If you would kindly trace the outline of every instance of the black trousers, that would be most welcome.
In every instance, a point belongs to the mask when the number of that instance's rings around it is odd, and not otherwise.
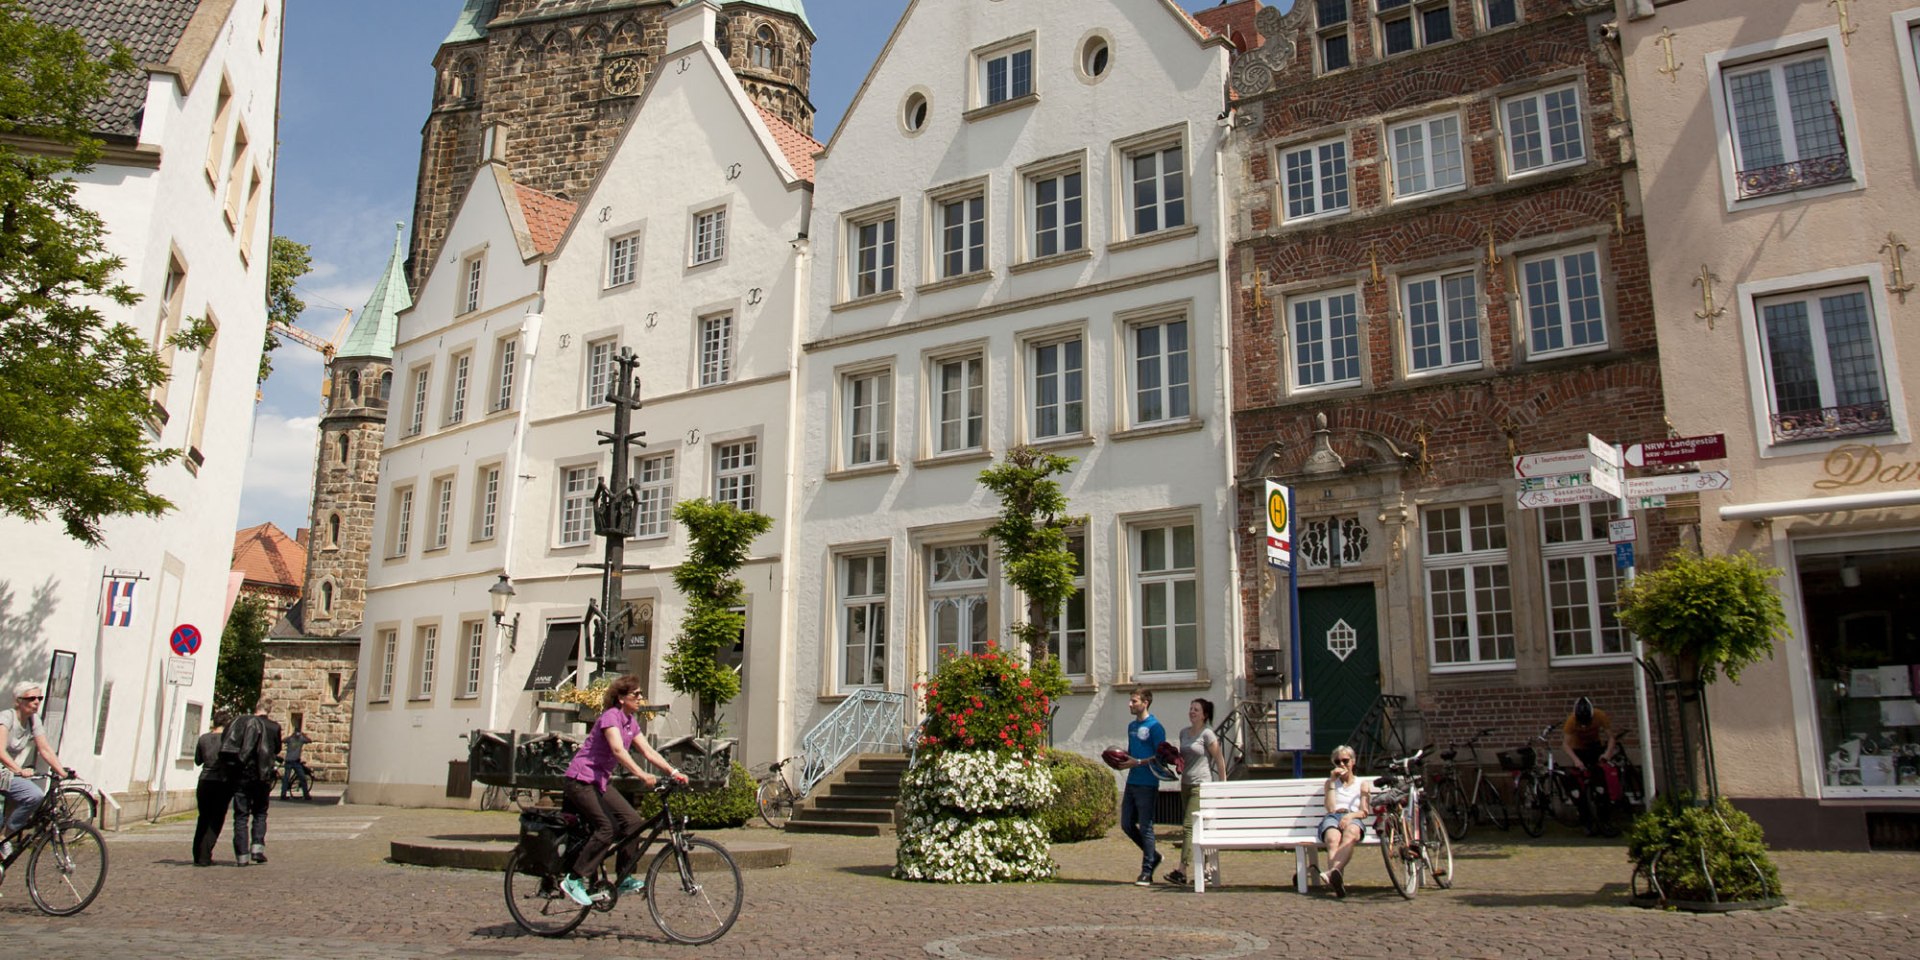
[[[198,783],[196,791],[198,816],[193,846],[194,859],[196,863],[210,863],[213,858],[213,851],[224,825],[228,810],[238,785],[233,781],[202,778]]]
[[[578,852],[571,867],[575,876],[590,878],[597,872],[616,839],[634,830],[642,821],[623,795],[610,786],[606,791],[599,791],[591,784],[567,777],[564,788],[564,799],[594,828],[591,836]],[[616,866],[620,875],[628,875],[638,858],[639,837],[635,838],[620,850]]]
[[[236,855],[250,852],[250,844],[263,845],[266,839],[268,806],[274,782],[270,780],[243,781],[233,798],[233,845]]]

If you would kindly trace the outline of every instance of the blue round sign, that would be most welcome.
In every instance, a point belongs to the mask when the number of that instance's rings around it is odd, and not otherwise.
[[[182,656],[194,654],[199,648],[201,644],[201,633],[197,628],[189,624],[183,624],[176,627],[170,635],[169,644],[174,653]]]

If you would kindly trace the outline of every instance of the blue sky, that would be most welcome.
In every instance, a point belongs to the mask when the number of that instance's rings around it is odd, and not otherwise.
[[[391,253],[395,222],[410,221],[420,141],[434,83],[431,59],[463,5],[461,0],[287,0],[273,230],[311,246],[314,268],[298,286],[309,307],[300,324],[323,337],[333,337],[347,311],[360,308]],[[317,354],[297,344],[285,344],[274,353],[274,369],[256,413],[253,455],[249,462],[239,521],[242,528],[271,520],[289,534],[308,522],[312,468],[320,403],[321,362]],[[815,35],[811,96],[817,109],[814,135],[827,140],[909,0],[804,0]],[[1219,0],[1179,0],[1189,11],[1215,6]]]

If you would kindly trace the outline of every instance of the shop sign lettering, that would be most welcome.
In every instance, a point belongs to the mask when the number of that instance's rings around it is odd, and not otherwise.
[[[1920,462],[1888,462],[1876,446],[1857,444],[1848,444],[1836,448],[1825,457],[1823,468],[1828,477],[1812,483],[1816,489],[1830,490],[1874,484],[1887,485],[1909,485],[1920,479]]]

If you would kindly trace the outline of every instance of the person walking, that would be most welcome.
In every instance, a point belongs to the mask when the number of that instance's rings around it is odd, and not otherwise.
[[[267,715],[271,703],[264,698],[256,704],[253,714],[234,720],[222,745],[222,753],[235,756],[237,763],[237,788],[233,802],[233,844],[237,864],[243,866],[267,863],[264,848],[267,830],[267,817],[274,779],[274,760],[281,750],[281,727]]]
[[[1162,858],[1155,846],[1154,823],[1159,781],[1147,766],[1156,756],[1157,749],[1166,739],[1164,727],[1151,713],[1152,691],[1138,686],[1130,695],[1128,707],[1133,719],[1127,729],[1128,773],[1122,798],[1120,819],[1123,831],[1142,851],[1142,867],[1135,885],[1150,886]]]
[[[589,840],[581,846],[560,889],[579,906],[591,906],[594,898],[587,881],[597,873],[618,838],[633,832],[640,820],[625,797],[610,785],[614,771],[623,767],[651,789],[658,778],[642,770],[629,751],[636,747],[648,762],[683,784],[688,779],[645,740],[636,715],[643,702],[640,678],[629,674],[612,681],[603,699],[603,711],[566,769],[563,790],[565,801],[593,826]],[[644,889],[644,881],[630,872],[639,855],[639,836],[621,847],[617,864],[622,895]]]
[[[1184,812],[1181,866],[1167,875],[1166,880],[1175,885],[1185,886],[1191,883],[1187,871],[1192,865],[1192,834],[1199,807],[1199,785],[1216,779],[1225,766],[1217,735],[1211,727],[1215,709],[1211,699],[1197,698],[1190,703],[1188,717],[1190,725],[1180,731],[1179,740],[1183,764],[1181,784],[1182,805]],[[1206,872],[1208,885],[1214,883],[1218,873],[1217,851],[1209,855],[1202,867]]]
[[[214,864],[213,853],[237,787],[237,768],[221,759],[221,747],[228,718],[223,714],[215,714],[212,729],[198,737],[195,752],[195,763],[201,768],[196,793],[198,815],[193,844],[193,858],[195,866],[210,866]]]

